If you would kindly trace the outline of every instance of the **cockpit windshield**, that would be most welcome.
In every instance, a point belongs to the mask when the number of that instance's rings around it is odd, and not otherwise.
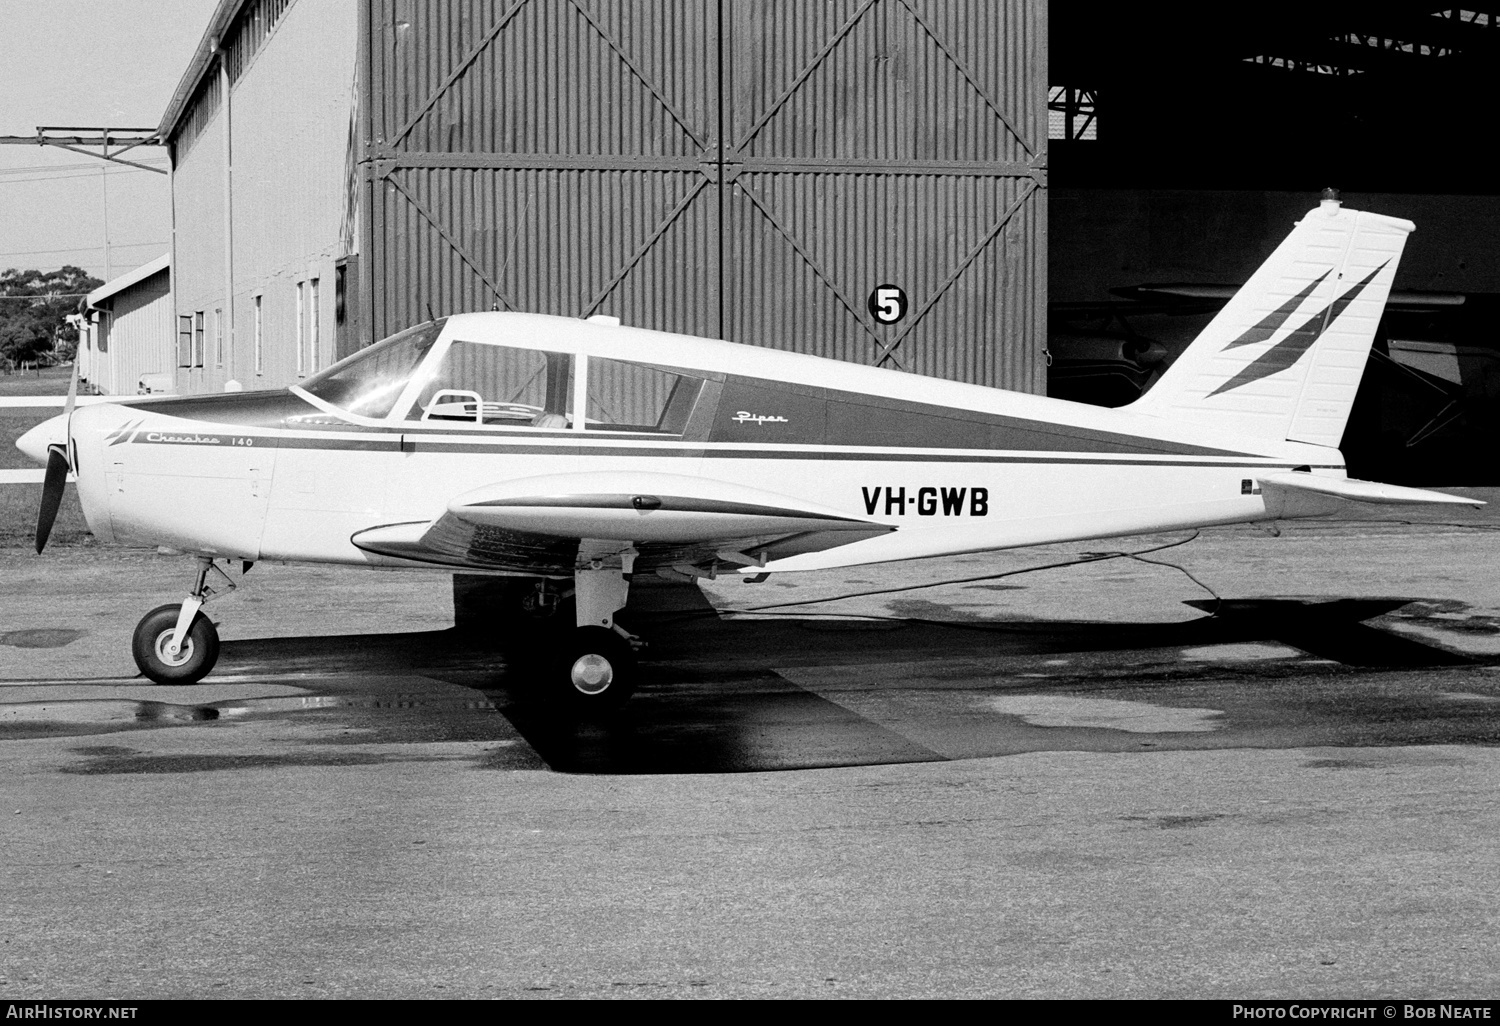
[[[354,415],[372,418],[383,418],[389,414],[426,354],[439,336],[446,322],[445,317],[407,329],[350,356],[302,382],[299,387],[321,399]]]

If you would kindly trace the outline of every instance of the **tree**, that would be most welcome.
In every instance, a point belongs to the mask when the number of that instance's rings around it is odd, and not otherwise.
[[[10,269],[0,273],[0,359],[17,363],[37,360],[45,355],[57,352],[64,358],[75,351],[78,339],[76,329],[66,323],[65,316],[78,310],[80,300],[103,283],[78,267],[69,265],[52,271]]]

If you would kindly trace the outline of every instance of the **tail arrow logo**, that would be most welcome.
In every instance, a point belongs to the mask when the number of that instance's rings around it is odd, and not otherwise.
[[[143,420],[139,419],[129,422],[119,427],[106,436],[105,440],[108,446],[112,446],[133,441]]]
[[[1329,268],[1297,294],[1261,321],[1226,346],[1225,350],[1258,343],[1269,340],[1328,276],[1333,270]]]
[[[1327,329],[1389,263],[1388,259],[1350,289],[1303,323],[1241,370],[1232,378],[1210,393],[1211,397],[1270,376],[1291,367],[1305,354]],[[1224,351],[1268,339],[1330,272],[1326,272],[1299,294],[1226,347]]]

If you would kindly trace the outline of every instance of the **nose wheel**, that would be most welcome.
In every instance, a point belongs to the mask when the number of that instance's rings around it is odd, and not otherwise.
[[[213,669],[219,654],[219,639],[215,625],[200,612],[195,614],[179,644],[174,649],[173,642],[182,608],[181,604],[168,604],[157,607],[147,614],[136,627],[132,647],[135,662],[144,675],[161,685],[186,685],[198,682]]]
[[[236,586],[211,558],[199,557],[193,587],[184,603],[164,605],[152,610],[138,623],[132,642],[133,657],[143,674],[157,683],[167,685],[183,685],[195,683],[211,672],[219,656],[219,640],[216,628],[199,610],[216,592],[209,582],[215,574],[231,592]]]

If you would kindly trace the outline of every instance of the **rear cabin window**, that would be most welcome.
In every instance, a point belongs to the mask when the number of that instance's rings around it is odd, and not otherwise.
[[[424,383],[407,419],[451,425],[475,425],[561,429],[569,427],[568,405],[572,378],[572,359],[571,355],[455,340]]]
[[[679,434],[683,432],[703,384],[703,379],[676,370],[593,357],[588,360],[587,411],[585,425],[586,429]]]

